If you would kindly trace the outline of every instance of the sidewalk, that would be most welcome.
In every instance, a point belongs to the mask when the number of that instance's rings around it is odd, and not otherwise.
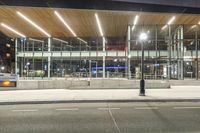
[[[48,103],[77,102],[165,102],[172,101],[176,102],[181,101],[200,101],[200,87],[198,86],[175,86],[170,89],[147,89],[146,92],[146,96],[139,96],[139,90],[137,89],[122,89],[90,90],[77,90],[57,89],[35,90],[22,90],[4,91],[0,91],[0,104],[10,104],[41,103]]]

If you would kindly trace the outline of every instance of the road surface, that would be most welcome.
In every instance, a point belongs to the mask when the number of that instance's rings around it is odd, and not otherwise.
[[[196,102],[190,103],[181,102],[183,103],[76,103],[54,104],[41,104],[19,105],[4,105],[0,106],[0,133],[200,133],[200,103]]]

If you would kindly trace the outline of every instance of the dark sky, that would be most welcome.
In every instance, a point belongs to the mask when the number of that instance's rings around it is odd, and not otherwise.
[[[192,7],[200,7],[200,0],[0,0],[0,4],[11,5],[29,5],[27,4],[33,5],[44,6],[52,6],[52,4],[56,4],[56,2],[59,6],[59,3],[74,3],[82,5],[92,3],[100,3],[108,1],[118,2],[133,3],[138,3],[151,4],[168,5],[175,6]],[[72,1],[74,2],[71,2]]]
[[[117,1],[128,2],[143,3],[146,3],[153,4],[151,3],[156,4],[167,5],[176,6],[191,7],[200,7],[200,0],[111,0],[113,1]]]
[[[185,13],[200,14],[200,0],[0,0],[0,5],[17,6],[46,7],[65,8],[86,9],[108,10],[112,10],[131,11],[137,11],[156,12]]]

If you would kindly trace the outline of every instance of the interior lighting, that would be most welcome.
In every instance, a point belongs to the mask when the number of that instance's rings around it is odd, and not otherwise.
[[[59,41],[63,43],[68,44],[68,42],[64,40],[57,38],[53,38],[54,40]],[[74,46],[69,45],[65,45],[65,46],[72,47]]]
[[[71,33],[74,37],[77,37],[77,39],[85,43],[86,44],[88,43],[84,40],[78,37],[77,36],[76,34],[68,24],[60,14],[56,11],[54,11],[55,14],[58,18],[65,26]],[[62,41],[62,42],[64,41],[56,38],[53,39],[57,40],[55,39]],[[68,43],[68,42],[67,41],[67,43]]]
[[[17,10],[17,14],[22,18],[28,22],[32,25],[37,29],[47,36],[47,37],[51,37],[52,36],[48,33],[34,22],[26,16],[20,12],[18,11]]]
[[[174,15],[168,22],[167,24],[170,25],[172,24],[176,17]]]
[[[58,38],[52,38],[55,40],[68,44],[68,42],[60,39]]]
[[[86,44],[88,43],[84,40],[78,37],[77,39],[85,43]]]
[[[78,37],[77,36],[70,26],[68,24],[60,14],[56,11],[54,11],[55,14],[58,18],[66,27],[72,34],[74,37]]]
[[[8,24],[1,23],[1,26],[9,30],[10,31],[11,31],[16,34],[20,36],[21,37],[25,38],[26,36],[19,32],[13,28],[7,25]]]
[[[198,25],[195,25],[191,26],[191,29],[198,27],[196,26]]]
[[[42,40],[31,38],[28,39],[32,41],[44,43],[44,41]]]
[[[95,13],[95,16],[98,27],[100,34],[103,38],[104,35],[102,29],[102,27],[97,13]]]
[[[166,25],[162,27],[162,29],[163,31],[166,27],[167,29],[167,26],[172,24],[176,18],[174,15],[167,23]]]
[[[134,19],[133,24],[132,30],[136,29],[135,28],[136,23],[137,24],[139,17],[137,14]]]

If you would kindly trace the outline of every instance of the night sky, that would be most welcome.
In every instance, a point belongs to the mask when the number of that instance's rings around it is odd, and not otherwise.
[[[14,44],[14,40],[11,38],[7,36],[1,32],[0,33],[0,67],[3,67],[1,66],[5,67],[5,70],[3,72],[9,73],[14,72],[15,54],[15,52],[14,48],[15,48]]]

